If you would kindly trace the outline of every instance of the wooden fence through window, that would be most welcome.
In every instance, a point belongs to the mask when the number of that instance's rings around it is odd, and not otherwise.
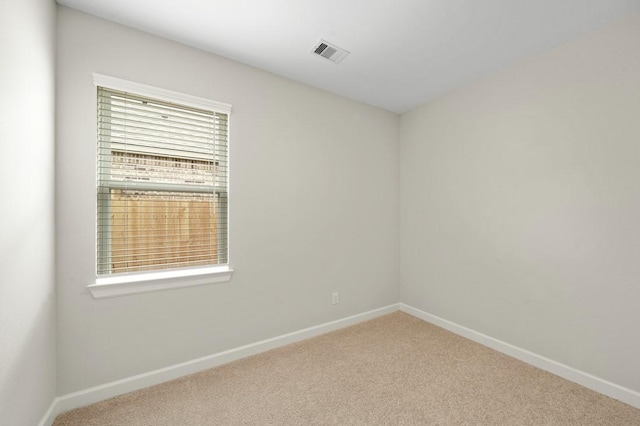
[[[217,196],[213,194],[205,193],[185,193],[111,189],[111,264],[113,273],[157,269],[159,264],[163,268],[218,264]]]

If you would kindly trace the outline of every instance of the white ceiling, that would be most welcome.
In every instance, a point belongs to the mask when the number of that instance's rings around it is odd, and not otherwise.
[[[57,0],[60,4],[211,52],[319,88],[359,101],[399,113],[403,112],[489,73],[555,47],[564,42],[640,10],[640,0],[259,0]],[[313,45],[322,38],[352,53],[339,65],[309,53]]]

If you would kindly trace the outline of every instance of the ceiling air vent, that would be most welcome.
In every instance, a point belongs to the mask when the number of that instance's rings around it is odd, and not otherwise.
[[[318,55],[333,62],[337,64],[341,62],[344,58],[351,53],[330,43],[324,40],[321,40],[312,48],[311,53]]]

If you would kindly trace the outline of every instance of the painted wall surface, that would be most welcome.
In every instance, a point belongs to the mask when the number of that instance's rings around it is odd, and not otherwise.
[[[543,55],[504,70],[401,116],[401,301],[470,328],[631,389],[640,392],[640,340],[637,336],[640,320],[640,70],[640,15],[576,40]]]
[[[25,0],[21,1],[3,1],[0,6],[0,130],[0,207],[1,213],[0,228],[0,425],[31,426],[38,423],[55,397],[56,381],[54,254],[54,174],[55,4],[53,0]]]
[[[58,10],[57,127],[57,198],[58,362],[59,394],[63,394],[164,367],[394,303],[399,300],[398,182],[399,178],[399,116],[308,87],[238,63],[59,6]],[[235,274],[229,283],[106,299],[94,300],[85,287],[95,279],[95,169],[96,135],[94,72],[231,104],[230,181],[230,258]],[[340,304],[331,306],[331,292],[340,292]],[[328,61],[318,66],[336,66]]]

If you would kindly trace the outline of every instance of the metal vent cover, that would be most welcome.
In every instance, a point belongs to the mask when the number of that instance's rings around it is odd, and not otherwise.
[[[350,54],[350,52],[324,40],[321,40],[317,42],[311,50],[311,54],[312,53],[329,60],[337,64],[341,62],[344,58]]]

